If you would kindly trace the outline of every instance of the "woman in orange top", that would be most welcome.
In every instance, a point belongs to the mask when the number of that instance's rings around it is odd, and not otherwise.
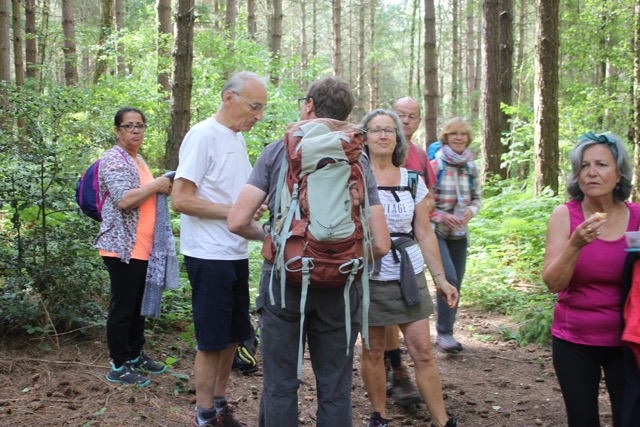
[[[153,242],[156,213],[156,193],[170,195],[172,187],[171,179],[164,176],[154,179],[148,167],[138,152],[142,144],[147,125],[144,114],[136,108],[126,107],[118,110],[114,120],[115,146],[103,154],[99,168],[100,196],[106,199],[101,212],[103,219],[98,237],[95,242],[109,272],[111,285],[111,296],[107,324],[107,340],[113,367],[106,377],[108,381],[144,386],[150,383],[149,379],[138,372],[159,373],[166,371],[166,367],[150,358],[143,350],[145,317],[140,315],[149,258]]]

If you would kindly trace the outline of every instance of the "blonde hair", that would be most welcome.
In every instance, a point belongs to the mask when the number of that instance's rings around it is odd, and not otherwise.
[[[439,139],[442,144],[448,144],[448,140],[447,136],[455,129],[457,130],[461,128],[465,130],[468,136],[468,145],[470,145],[473,139],[473,131],[471,127],[465,120],[460,117],[455,117],[448,120],[443,126],[441,131],[439,135]]]

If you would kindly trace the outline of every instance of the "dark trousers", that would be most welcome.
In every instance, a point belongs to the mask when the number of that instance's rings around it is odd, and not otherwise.
[[[621,409],[623,380],[623,358],[622,347],[601,347],[576,344],[554,337],[552,341],[553,361],[556,373],[562,392],[567,414],[569,427],[600,427],[598,395],[602,369],[605,375],[605,381],[611,404],[613,419],[613,427],[621,426]]]
[[[115,257],[102,257],[110,275],[111,291],[111,297],[107,322],[107,341],[111,358],[117,368],[123,363],[137,358],[141,351],[145,342],[144,334],[145,318],[140,313],[145,284],[148,261],[131,259],[128,265]]]

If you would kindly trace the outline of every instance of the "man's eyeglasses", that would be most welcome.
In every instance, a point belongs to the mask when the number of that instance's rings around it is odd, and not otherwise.
[[[145,130],[148,126],[145,124],[133,124],[127,123],[129,124],[124,124],[119,126],[120,128],[124,128],[126,131],[130,132],[134,132],[134,130],[141,131],[139,132],[144,132]]]
[[[260,103],[255,103],[248,100],[238,93],[234,91],[232,91],[232,92],[246,102],[250,107],[251,111],[256,112],[263,111],[266,107],[267,106]]]
[[[398,113],[398,117],[402,120],[403,119],[408,118],[411,120],[415,120],[419,118],[417,115],[413,114]]]
[[[376,128],[368,129],[367,132],[374,135],[378,136],[384,133],[389,136],[394,135],[396,135],[396,129],[394,128],[388,127],[390,128]]]
[[[308,97],[305,97],[297,99],[298,104],[299,108],[301,108],[303,104],[307,102],[309,98]]]

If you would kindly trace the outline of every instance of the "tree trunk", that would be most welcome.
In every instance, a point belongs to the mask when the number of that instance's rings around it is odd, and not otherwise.
[[[477,102],[474,102],[478,96],[475,75],[476,68],[475,65],[475,36],[474,27],[475,19],[473,6],[473,2],[469,1],[468,0],[466,8],[466,88],[468,103],[470,123],[474,123],[478,115],[477,106]],[[477,108],[474,110],[474,105]]]
[[[225,25],[225,29],[227,32],[228,37],[230,41],[230,48],[232,48],[234,43],[235,35],[235,24],[237,17],[237,0],[227,0],[226,4]]]
[[[634,104],[634,152],[634,182],[633,201],[637,203],[640,199],[640,190],[638,184],[640,181],[640,1],[636,1],[635,11],[634,54],[634,80],[633,84],[634,90],[634,94],[633,98]]]
[[[333,72],[335,76],[342,76],[342,60],[341,41],[342,43],[341,34],[341,0],[332,0],[332,8],[333,38]]]
[[[102,75],[106,73],[108,64],[106,44],[113,26],[113,20],[114,0],[100,0],[101,21],[98,45],[99,46],[98,51],[95,68],[93,82],[95,84],[97,83]]]
[[[121,40],[123,35],[124,27],[124,0],[115,0],[115,27],[118,34],[117,50],[116,65],[116,71],[118,75],[122,76],[126,76],[126,70],[124,52],[124,46]]]
[[[282,25],[283,17],[282,0],[272,0],[272,12],[270,42],[270,50],[272,55],[270,79],[274,86],[278,86],[280,77],[280,60],[282,37]]]
[[[40,69],[44,67],[46,56],[46,44],[48,36],[49,3],[49,0],[43,0],[42,5],[42,13],[41,28],[39,36],[38,49],[38,54],[39,56],[37,64]],[[38,88],[41,88],[42,72],[37,73]]]
[[[257,29],[256,8],[256,0],[247,0],[247,24],[248,32],[252,40],[256,40]]]
[[[306,0],[300,0],[301,17],[300,18],[300,33],[299,37],[300,43],[301,69],[306,70],[308,66],[308,52],[306,32]],[[303,73],[304,76],[301,83],[303,87],[307,87],[308,80],[306,77],[306,73]]]
[[[10,83],[11,79],[11,35],[10,0],[0,0],[0,82]],[[9,104],[9,94],[5,91],[4,87],[0,86],[0,102],[4,111],[8,110]],[[10,123],[5,115],[0,115],[0,129],[6,129]]]
[[[317,45],[317,1],[319,0],[312,0],[312,32],[313,36],[312,43],[312,57],[314,58],[316,57],[318,52]]]
[[[365,58],[367,54],[366,49],[365,15],[368,1],[366,0],[359,0],[358,27],[358,43],[358,67],[357,87],[355,92],[356,104],[353,114],[357,122],[366,114],[365,101],[366,103],[366,94],[365,89],[366,83],[365,62]]]
[[[176,25],[176,35],[173,52],[173,84],[171,94],[171,119],[166,146],[165,159],[165,168],[169,170],[175,170],[178,164],[178,157],[180,145],[190,126],[190,107],[192,91],[192,74],[194,23],[195,17],[193,8],[195,0],[179,0],[177,4]]]
[[[24,85],[24,80],[25,76],[24,67],[23,41],[22,37],[21,14],[20,0],[12,0],[12,22],[13,36],[14,58],[15,81],[16,86],[20,87]]]
[[[425,126],[425,142],[424,146],[427,147],[437,139],[438,100],[439,102],[438,87],[437,51],[436,40],[435,8],[434,0],[424,0],[425,9],[424,14],[425,39],[424,44],[424,63],[425,85],[424,97],[425,105],[425,116],[424,120]]]
[[[74,25],[73,0],[62,0],[62,12],[64,40],[63,50],[64,58],[65,82],[67,86],[73,86],[78,84],[78,76],[76,52],[75,34]]]
[[[375,52],[371,52],[371,60],[369,68],[370,69],[369,80],[369,102],[368,111],[373,110],[377,105],[378,81],[378,74],[376,56]],[[370,5],[369,25],[370,31],[369,50],[373,51],[375,46],[376,34],[375,30],[376,24],[375,18],[377,7],[377,0],[370,1]]]
[[[416,22],[418,14],[418,10],[419,0],[412,0],[412,10],[411,21],[410,34],[409,38],[410,46],[409,69],[408,74],[407,95],[413,98],[413,81],[414,67],[416,64],[415,54],[416,48]]]
[[[172,33],[171,16],[171,0],[157,0],[157,73],[158,71],[157,82],[160,90],[164,96],[168,97],[171,90],[170,79],[170,75],[168,71],[168,67],[165,65],[166,59],[170,58],[170,42]]]
[[[549,187],[556,195],[558,191],[558,167],[559,157],[558,138],[559,134],[558,101],[558,89],[559,81],[558,72],[559,38],[558,20],[559,10],[559,0],[536,0],[536,35],[534,116],[535,194],[540,194],[545,187]]]
[[[500,95],[499,102],[509,106],[513,105],[513,53],[514,49],[513,30],[513,0],[500,0],[500,11],[499,15],[500,35],[500,47],[499,51],[500,65]],[[500,109],[499,115],[500,119],[500,128],[501,134],[511,134],[509,120],[511,116]],[[506,146],[502,144],[500,146],[501,150],[500,153],[507,153],[512,145],[510,136]],[[505,175],[508,175],[508,171],[505,171]]]
[[[36,79],[37,61],[37,51],[36,42],[37,38],[36,21],[36,11],[35,0],[24,0],[25,8],[25,48],[26,70],[26,77],[32,79]]]
[[[516,61],[516,70],[518,70],[518,81],[517,86],[518,104],[522,103],[524,95],[525,74],[523,70],[524,66],[525,34],[526,22],[528,22],[526,14],[526,9],[527,5],[526,0],[520,0],[519,5],[519,24],[518,31],[519,35],[518,40],[518,45]]]
[[[459,35],[458,0],[452,0],[452,32],[451,39],[452,37],[451,64],[451,107],[452,115],[457,116],[459,115],[458,104],[458,85],[459,53]]]
[[[484,161],[483,179],[485,180],[489,175],[496,174],[505,179],[505,172],[501,167],[501,154],[503,150],[501,143],[500,98],[500,71],[499,38],[495,35],[499,35],[500,28],[499,23],[499,0],[483,0],[483,88],[482,92],[483,98],[483,144],[482,149]]]

